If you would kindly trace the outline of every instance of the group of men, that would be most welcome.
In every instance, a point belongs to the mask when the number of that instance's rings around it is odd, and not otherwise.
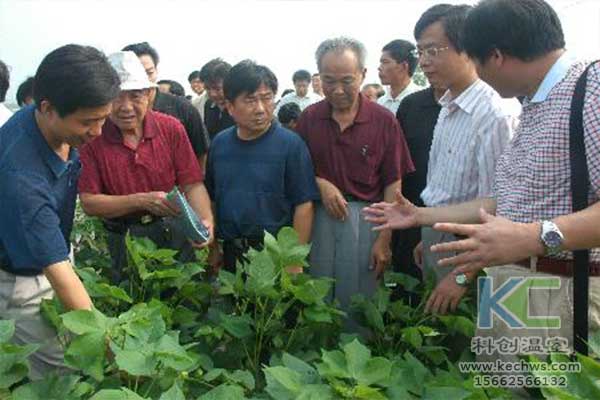
[[[343,37],[322,41],[315,54],[322,99],[306,90],[316,77],[303,70],[293,75],[295,91],[281,99],[279,113],[295,102],[301,110],[291,132],[275,119],[278,80],[268,67],[246,60],[233,66],[215,58],[189,77],[200,95],[192,103],[157,91],[158,54],[146,43],[133,44],[107,58],[93,48],[71,45],[54,50],[42,61],[34,80],[34,105],[20,110],[0,130],[0,182],[5,189],[0,196],[0,317],[17,319],[16,341],[46,343],[33,359],[32,378],[61,365],[61,353],[39,313],[40,301],[55,294],[70,310],[91,308],[91,301],[69,262],[69,239],[77,193],[85,213],[101,217],[108,232],[115,284],[126,278],[125,234],[150,237],[162,246],[178,249],[181,260],[194,260],[194,247],[210,247],[209,263],[215,268],[235,269],[249,248],[261,249],[264,230],[275,234],[284,226],[294,226],[302,243],[312,243],[307,273],[334,278],[332,296],[348,311],[352,294],[372,295],[387,268],[416,275],[431,275],[437,284],[427,303],[427,311],[441,314],[454,310],[482,267],[501,284],[514,276],[560,275],[562,282],[559,296],[548,290],[529,306],[543,313],[556,312],[568,322],[573,312],[566,305],[571,295],[572,250],[599,246],[600,236],[596,228],[600,147],[593,135],[598,126],[599,67],[589,68],[583,117],[591,206],[578,214],[571,211],[569,148],[570,103],[576,81],[588,64],[576,61],[566,50],[559,18],[544,0],[483,0],[476,6],[435,5],[423,13],[414,27],[415,46],[404,40],[394,40],[382,48],[379,71],[382,83],[390,85],[389,92],[374,102],[360,91],[366,74],[366,50],[358,40]],[[165,197],[177,185],[212,235],[206,243],[190,242],[171,219],[180,211]],[[599,324],[597,278],[592,278],[590,315],[594,330]],[[418,63],[432,86],[419,91],[411,79]],[[560,332],[541,332],[571,338],[570,324],[563,322]],[[521,335],[527,332],[502,331],[498,322],[493,335]],[[591,266],[598,264],[598,250],[591,251]],[[288,273],[302,273],[302,266],[290,266]]]

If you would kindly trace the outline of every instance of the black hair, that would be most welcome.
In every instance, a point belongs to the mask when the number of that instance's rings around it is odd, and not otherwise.
[[[468,5],[461,5],[439,4],[430,8],[423,13],[416,24],[414,30],[414,38],[418,41],[425,30],[431,25],[440,21],[444,29],[445,34],[449,41],[456,51],[460,53],[464,51],[462,43],[462,33],[465,23],[467,15],[473,7]]]
[[[20,107],[24,106],[26,101],[27,97],[31,97],[33,100],[33,96],[34,78],[29,76],[24,82],[20,84],[17,90],[16,97],[17,102]]]
[[[272,71],[266,66],[256,64],[253,60],[243,60],[231,68],[223,83],[224,94],[227,100],[232,102],[240,95],[246,93],[250,94],[255,92],[261,84],[264,84],[272,90],[273,94],[277,94],[278,82],[276,77]]]
[[[311,73],[306,70],[298,70],[293,74],[292,81],[295,83],[299,81],[305,81],[310,82],[311,80]]]
[[[298,120],[302,111],[297,103],[292,102],[282,105],[279,110],[277,117],[279,121],[283,124],[289,124],[291,121]]]
[[[495,48],[505,54],[526,61],[534,60],[551,52],[565,47],[565,40],[559,17],[549,4],[542,0],[521,0],[517,1],[497,0],[489,0],[481,2],[470,12],[465,24],[463,41],[465,49],[468,55],[483,64]]]
[[[44,57],[36,72],[34,80],[34,99],[39,110],[43,100],[48,101],[57,111],[60,116],[64,117],[82,108],[91,108],[103,106],[108,104],[117,97],[120,91],[120,80],[118,74],[113,68],[104,54],[94,47],[69,44],[54,50]]]
[[[384,95],[385,95],[385,90],[383,86],[377,83],[371,83],[369,84],[365,84],[361,90],[361,91],[371,87],[375,89],[377,94],[378,99]]]
[[[139,43],[129,44],[122,49],[122,51],[131,51],[135,53],[139,57],[143,55],[147,55],[151,57],[154,64],[154,68],[158,66],[160,59],[157,51],[147,42],[141,42]]]
[[[177,96],[185,97],[185,90],[183,86],[179,83],[176,81],[172,80],[168,81],[170,85],[170,89],[169,92],[174,95]]]
[[[200,79],[206,84],[211,85],[216,83],[219,81],[223,81],[231,69],[231,65],[220,58],[215,59],[211,60],[202,67],[200,71]]]
[[[10,73],[8,68],[6,64],[0,60],[0,103],[5,101],[6,94],[8,90],[10,83]]]
[[[189,83],[196,79],[200,79],[202,81],[201,75],[199,70],[195,70],[189,74],[188,78],[187,78]]]
[[[398,40],[394,40],[385,45],[382,49],[383,52],[389,53],[390,57],[398,63],[406,62],[408,66],[408,73],[410,77],[412,77],[417,66],[418,60],[414,52],[416,47],[408,41],[399,39]]]

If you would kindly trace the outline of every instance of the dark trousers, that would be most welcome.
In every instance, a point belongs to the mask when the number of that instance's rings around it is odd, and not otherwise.
[[[242,239],[225,240],[223,243],[223,265],[224,269],[235,274],[237,261],[243,264],[248,263],[248,258],[244,255],[252,248],[253,248],[259,251],[263,249],[263,238],[240,238]]]
[[[123,272],[127,266],[127,250],[125,238],[128,232],[135,237],[145,237],[150,239],[156,244],[158,248],[167,248],[179,251],[175,259],[181,262],[190,262],[195,260],[194,251],[189,241],[172,221],[173,220],[166,219],[158,219],[148,224],[137,223],[129,224],[117,224],[106,222],[104,225],[107,230],[107,242],[108,248],[112,261],[111,280],[114,285],[118,285],[123,279]]]
[[[393,271],[403,273],[411,276],[422,281],[422,271],[416,264],[414,260],[413,253],[414,249],[421,240],[421,228],[412,228],[404,230],[394,230],[392,234],[392,243],[391,241]],[[402,288],[396,288],[393,295],[394,299],[402,299],[408,304],[416,306],[420,300],[419,296],[414,293],[408,292]]]

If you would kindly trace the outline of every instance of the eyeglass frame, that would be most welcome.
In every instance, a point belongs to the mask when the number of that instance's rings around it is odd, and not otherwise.
[[[438,57],[440,53],[450,49],[449,45],[444,47],[430,47],[423,49],[416,49],[412,51],[413,55],[419,59],[425,56],[430,59]]]

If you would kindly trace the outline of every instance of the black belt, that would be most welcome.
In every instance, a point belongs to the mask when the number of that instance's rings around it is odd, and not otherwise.
[[[108,219],[103,219],[102,222],[105,228],[109,231],[115,233],[122,234],[126,233],[130,226],[135,225],[149,225],[163,220],[163,218],[149,214],[145,215],[139,216],[128,216],[116,218]]]
[[[367,200],[364,200],[357,197],[353,195],[349,194],[343,194],[343,197],[347,200],[345,201],[352,202],[367,202]]]

